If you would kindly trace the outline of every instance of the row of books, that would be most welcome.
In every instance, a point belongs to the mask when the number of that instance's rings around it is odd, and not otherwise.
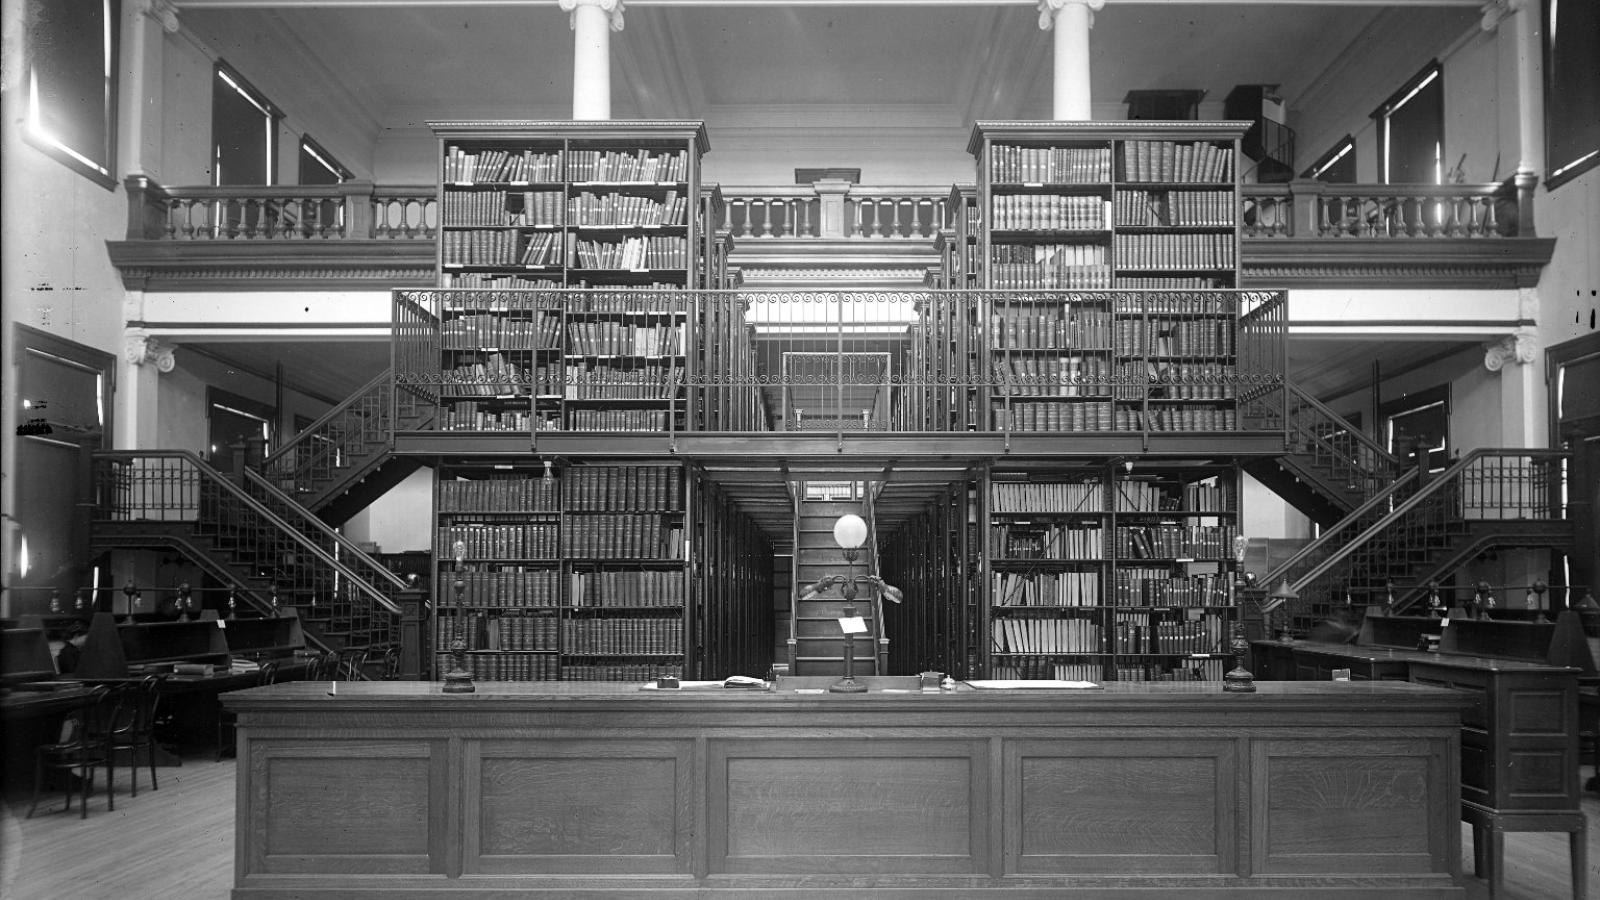
[[[1153,399],[1228,399],[1236,396],[1235,369],[1231,364],[1216,362],[1182,362],[1164,361],[1155,365],[1155,371],[1149,396]]]
[[[559,658],[552,654],[480,651],[467,654],[464,662],[467,671],[471,673],[475,681],[554,681],[565,678],[570,681],[570,676],[565,676]],[[441,680],[446,672],[451,671],[454,664],[453,657],[447,651],[435,654],[434,680]]]
[[[1027,398],[1036,401],[1043,399],[1055,401],[1068,400],[1072,402],[1019,402],[993,410],[993,428],[998,431],[1029,432],[1111,431],[1114,419],[1112,404],[1107,401],[1087,401],[1070,398]]]
[[[571,618],[562,620],[561,646],[564,653],[583,655],[682,655],[684,645],[683,636],[684,624],[681,616],[666,617],[590,618]]]
[[[562,258],[562,234],[555,232],[527,233],[502,229],[467,229],[442,231],[439,238],[442,264],[448,266],[482,265],[487,266],[537,265],[560,265]]]
[[[564,397],[569,400],[667,400],[676,398],[681,384],[681,368],[678,364],[655,361],[648,361],[635,365],[615,365],[600,363],[589,365],[569,365],[565,367]]]
[[[1231,510],[1224,487],[1216,478],[1203,481],[1180,482],[1141,480],[1117,481],[1113,495],[1113,509],[1118,512],[1222,512]]]
[[[995,606],[1097,606],[1101,604],[1101,589],[1100,572],[1039,572],[1027,573],[998,571],[993,573],[991,602]]]
[[[1231,286],[1231,277],[1211,275],[1159,276],[1136,276],[1118,275],[1113,282],[1117,289],[1156,290],[1224,289]]]
[[[441,349],[497,349],[506,350],[559,348],[562,329],[562,317],[558,311],[542,310],[531,318],[513,317],[502,314],[478,313],[447,317],[440,324]]]
[[[1075,356],[1009,356],[996,362],[992,369],[995,381],[1002,395],[1013,397],[1105,397],[1110,396],[1112,364],[1106,357]]]
[[[489,616],[475,612],[462,617],[466,620],[465,631],[467,650],[550,651],[558,650],[560,620],[553,615],[533,616]],[[435,632],[435,650],[449,650],[455,636],[456,617],[448,609],[438,616]]]
[[[495,351],[482,362],[465,363],[441,372],[442,395],[455,398],[543,394],[559,394],[564,388],[562,378],[567,374],[564,369],[539,365],[524,367]]]
[[[1103,645],[1103,630],[1097,622],[1089,619],[1027,615],[1023,616],[997,616],[991,620],[992,648],[995,653],[1054,654],[1100,653]]]
[[[1098,478],[1080,481],[1028,482],[996,482],[991,485],[990,507],[992,512],[1000,514],[1023,513],[1096,512],[1104,509],[1104,485]]]
[[[587,356],[613,355],[654,356],[680,355],[684,352],[686,325],[682,322],[666,322],[644,323],[609,321],[575,321],[568,323],[566,349],[569,354]]]
[[[568,429],[577,431],[618,432],[634,432],[638,431],[661,432],[668,430],[670,413],[666,410],[652,409],[568,409],[566,416]]]
[[[1233,179],[1233,148],[1205,142],[1181,142],[1162,140],[1127,140],[1122,142],[1122,163],[1124,180],[1134,182],[1231,183]]]
[[[561,281],[547,276],[532,276],[520,274],[471,272],[444,272],[440,285],[449,288],[503,290],[528,291],[558,288],[563,286]]]
[[[1232,406],[1153,406],[1147,409],[1117,409],[1114,418],[1114,430],[1141,430],[1171,432],[1215,431],[1234,431],[1238,429],[1237,411]]]
[[[438,512],[443,513],[470,512],[555,512],[560,510],[560,481],[553,477],[530,477],[521,474],[503,475],[495,474],[485,478],[441,480],[438,486]]]
[[[1232,268],[1236,261],[1234,235],[1225,233],[1169,234],[1119,234],[1113,236],[1114,263],[1119,270],[1175,269],[1190,268]]]
[[[990,346],[994,348],[1041,349],[1103,349],[1111,346],[1111,315],[1109,310],[1068,306],[1051,312],[1039,312],[1029,308],[1001,307],[990,317]]]
[[[1144,652],[1160,654],[1217,653],[1222,646],[1224,625],[1221,616],[1208,615],[1194,620],[1174,621],[1164,620],[1149,624],[1129,622],[1125,631],[1119,630],[1118,640],[1121,646],[1132,648],[1132,652]]]
[[[1114,574],[1113,603],[1123,606],[1199,607],[1227,605],[1226,585],[1218,574],[1200,574],[1185,576],[1173,576],[1170,568],[1135,568],[1117,568]]]
[[[513,151],[501,149],[467,150],[457,146],[447,146],[443,163],[443,178],[445,182],[462,184],[506,182],[552,182],[562,180],[562,153],[527,149]]]
[[[990,182],[1077,184],[1090,183],[1106,183],[1111,180],[1112,158],[1110,146],[1082,147],[1032,147],[997,143],[990,146]]]
[[[1072,526],[1054,523],[1017,523],[1001,522],[990,527],[992,549],[996,558],[1011,559],[1043,559],[1058,560],[1099,559],[1104,556],[1103,528]]]
[[[689,159],[687,150],[656,152],[645,149],[632,151],[578,150],[568,150],[568,179],[574,182],[600,181],[615,182],[678,183],[687,181]]]
[[[682,488],[683,469],[677,466],[576,466],[563,473],[566,506],[570,510],[586,510],[605,511],[623,508],[637,508],[668,511],[681,511],[684,507]]]
[[[561,681],[571,681],[651,682],[663,677],[682,677],[682,665],[666,662],[632,662],[625,663],[591,664],[577,665],[568,663],[561,667]]]
[[[1213,317],[1187,319],[1173,317],[1119,318],[1112,325],[1112,348],[1117,355],[1166,357],[1175,356],[1231,356],[1234,351],[1234,331],[1232,321]]]
[[[1035,263],[996,263],[991,266],[990,285],[993,290],[1099,289],[1112,287],[1113,282],[1112,269],[1106,264],[1078,265],[1063,265],[1052,263],[1039,262]]]
[[[441,606],[455,603],[455,582],[463,583],[462,603],[467,606],[490,608],[555,608],[561,604],[561,578],[558,568],[534,568],[511,566],[491,569],[480,566],[469,570],[442,569],[439,575],[436,597]],[[449,546],[444,546],[440,552],[449,553]]]
[[[507,525],[495,525],[479,523],[447,526],[439,529],[437,546],[441,557],[453,557],[457,542],[463,544],[464,554],[470,560],[554,559],[558,554],[562,530],[556,522]]]
[[[1104,679],[1103,666],[1097,662],[1063,662],[1055,659],[1020,657],[1013,656],[995,662],[991,667],[992,678],[1000,680],[1032,680],[1099,681]]]
[[[1117,226],[1159,227],[1232,227],[1235,223],[1237,202],[1230,191],[1118,191],[1114,196],[1114,221]]]
[[[581,240],[576,242],[575,252],[576,266],[587,269],[618,269],[629,270],[686,268],[689,262],[689,244],[684,236],[654,235],[642,237],[630,237],[617,241]]]
[[[1238,296],[1235,292],[1218,290],[1195,290],[1186,292],[1169,292],[1165,291],[1135,292],[1121,291],[1101,295],[1118,315],[1173,316],[1181,318],[1213,317],[1234,318],[1238,312]]]
[[[1103,230],[1111,227],[1111,203],[1097,196],[1049,194],[1018,194],[1014,195],[997,195],[992,198],[992,228],[996,230],[1023,230],[1036,231],[1059,230]]]
[[[508,226],[557,227],[563,224],[565,211],[568,205],[563,191],[534,191],[512,192],[503,190],[447,191],[440,200],[441,224],[446,227],[469,226]]]
[[[564,557],[681,560],[684,552],[683,527],[676,516],[658,513],[605,513],[567,519],[561,534],[561,552]]]
[[[1126,682],[1221,681],[1226,667],[1223,660],[1218,659],[1183,660],[1179,665],[1157,664],[1153,663],[1137,664],[1121,662],[1114,669],[1114,680]]]
[[[685,582],[683,572],[674,570],[599,570],[572,571],[570,579],[570,595],[573,607],[682,607],[685,603]]]
[[[676,190],[668,190],[660,201],[650,197],[616,193],[599,194],[583,192],[567,200],[568,220],[578,226],[640,227],[680,226],[687,223],[688,198],[679,196]]]
[[[560,423],[554,413],[533,414],[527,411],[493,410],[481,408],[476,401],[458,401],[440,410],[438,414],[438,429],[444,431],[520,432],[560,430]]]

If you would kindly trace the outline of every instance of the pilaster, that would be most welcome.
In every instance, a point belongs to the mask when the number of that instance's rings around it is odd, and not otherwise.
[[[125,332],[122,359],[119,363],[115,444],[117,449],[134,450],[159,447],[159,376],[175,370],[175,350],[173,346],[151,336],[142,329],[129,329]]]
[[[1501,444],[1509,447],[1540,448],[1549,445],[1546,431],[1542,360],[1536,330],[1531,327],[1522,327],[1485,348],[1484,366],[1487,370],[1498,375],[1500,390]]]
[[[119,119],[122,123],[118,143],[123,173],[144,175],[157,180],[161,178],[160,163],[163,153],[163,94],[164,53],[166,34],[177,34],[181,27],[177,9],[172,0],[137,0],[124,14],[123,46],[121,55],[122,79]]]

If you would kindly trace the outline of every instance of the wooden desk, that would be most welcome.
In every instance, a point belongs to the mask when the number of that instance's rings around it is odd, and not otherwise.
[[[312,683],[303,682],[230,693],[222,701],[239,714],[240,750],[234,900],[309,898],[486,898],[793,897],[1058,898],[1077,892],[1142,898],[1335,897],[1461,898],[1458,766],[1462,694],[1416,684],[1270,682],[1253,694],[1225,694],[1216,683],[1110,684],[1099,690],[833,694],[643,691],[635,685],[483,682],[472,695],[444,695],[434,683],[402,682]]]

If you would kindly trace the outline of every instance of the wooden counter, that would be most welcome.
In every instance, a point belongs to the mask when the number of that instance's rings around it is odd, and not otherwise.
[[[449,897],[743,897],[1058,898],[1073,891],[1152,898],[1458,898],[1460,694],[1443,689],[1396,683],[1261,683],[1255,694],[1224,694],[1215,683],[1111,684],[1096,690],[835,694],[643,691],[635,685],[483,682],[473,695],[443,695],[433,682],[375,683],[291,683],[228,694],[223,701],[240,714],[235,900],[280,900],[321,896],[414,900]]]

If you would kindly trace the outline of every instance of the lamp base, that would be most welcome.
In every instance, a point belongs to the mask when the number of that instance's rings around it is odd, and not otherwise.
[[[847,677],[828,687],[829,692],[846,693],[865,693],[868,689],[866,685],[856,681],[852,677]]]
[[[1223,692],[1256,692],[1256,687],[1253,678],[1253,674],[1241,666],[1236,666],[1235,668],[1225,673],[1223,677]]]
[[[443,677],[442,693],[469,693],[476,692],[472,672],[462,669],[448,671]]]

